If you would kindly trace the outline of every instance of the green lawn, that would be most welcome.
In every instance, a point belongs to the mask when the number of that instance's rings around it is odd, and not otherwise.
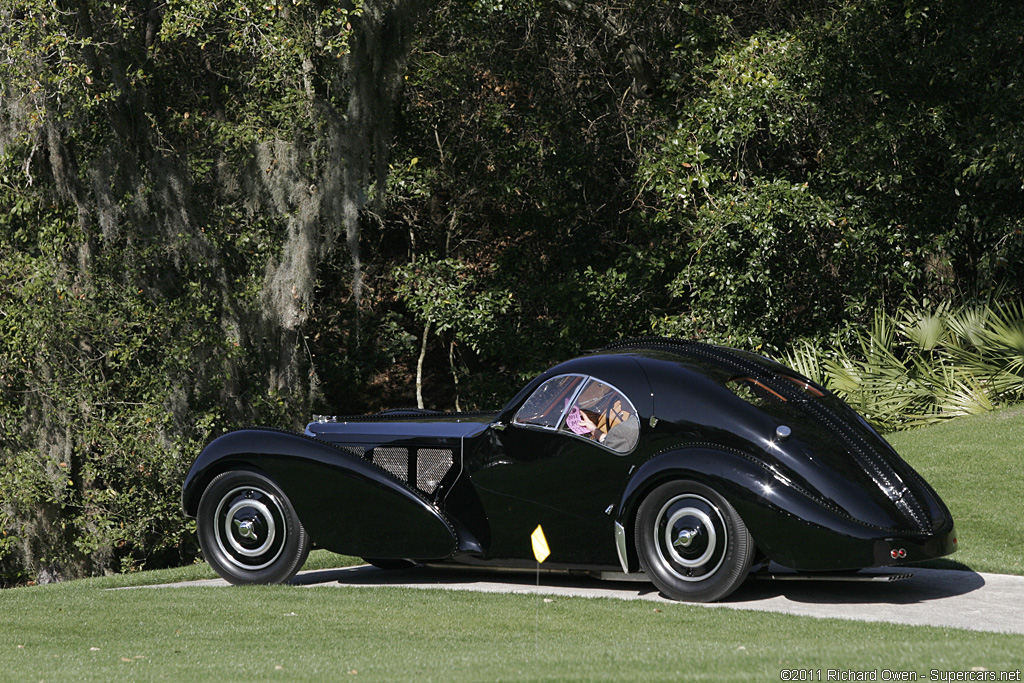
[[[1024,637],[930,628],[813,619],[718,608],[579,598],[544,601],[541,597],[391,588],[294,587],[186,588],[107,591],[86,585],[69,585],[7,590],[0,597],[4,626],[0,635],[0,669],[3,680],[292,680],[592,680],[779,680],[783,668],[916,671],[926,681],[930,670],[1016,670],[1024,666]]]
[[[957,526],[959,549],[950,559],[973,570],[1024,575],[1024,419],[1024,405],[988,414],[957,419],[931,427],[888,435],[888,439],[901,454],[936,490],[950,508]],[[940,563],[933,566],[949,566],[949,562]]]
[[[0,681],[167,680],[708,680],[778,681],[783,669],[803,669],[828,681],[828,670],[869,671],[882,681],[888,672],[915,672],[920,680],[930,680],[931,671],[1017,671],[1024,667],[1024,637],[945,629],[816,619],[699,606],[597,599],[482,594],[382,587],[274,587],[105,590],[117,586],[150,584],[214,576],[205,564],[186,568],[0,591]],[[949,566],[1024,574],[1020,556],[1022,476],[1014,464],[1023,457],[1024,407],[890,437],[895,446],[937,489],[957,517],[961,549]],[[316,551],[306,568],[321,568],[353,560]]]

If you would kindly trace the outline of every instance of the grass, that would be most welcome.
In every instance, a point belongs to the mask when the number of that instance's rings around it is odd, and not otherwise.
[[[4,591],[0,601],[5,625],[0,636],[0,666],[5,681],[18,680],[361,680],[780,680],[781,669],[911,670],[927,680],[929,670],[1015,670],[1021,668],[1024,637],[942,629],[815,619],[678,604],[653,607],[650,603],[578,598],[543,602],[540,597],[390,588],[290,587],[200,588],[106,591],[87,586],[69,584]]]
[[[929,680],[932,671],[1016,671],[1024,667],[1024,636],[811,618],[687,605],[560,597],[547,603],[539,596],[499,595],[383,587],[252,587],[225,589],[192,587],[154,590],[104,590],[214,577],[206,564],[189,567],[0,591],[0,676],[4,681],[177,680],[410,680],[780,680],[782,669],[802,669],[828,681],[828,670],[873,671],[881,681],[885,671],[915,672],[920,680]],[[1024,574],[1018,540],[1024,530],[1019,510],[1024,407],[890,436],[892,443],[937,489],[957,518],[961,549],[954,565],[985,571]],[[352,563],[354,559],[316,551],[305,568],[323,568]]]
[[[217,575],[209,565],[204,562],[183,567],[148,571],[126,574],[118,574],[81,580],[68,583],[100,589],[138,587],[217,578]],[[326,569],[363,564],[363,560],[336,554],[321,550],[313,550],[306,561],[302,570]]]
[[[977,571],[1024,575],[1024,517],[1021,513],[1024,490],[1024,405],[982,415],[960,418],[926,428],[890,434],[887,438],[901,455],[932,485],[950,508],[957,526],[959,551],[949,559]],[[949,565],[941,561],[933,566]]]

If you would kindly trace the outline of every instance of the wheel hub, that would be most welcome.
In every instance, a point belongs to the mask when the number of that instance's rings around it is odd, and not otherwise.
[[[222,498],[217,510],[216,533],[217,541],[229,562],[250,571],[265,568],[274,562],[283,549],[286,534],[279,502],[267,492],[257,488],[245,487],[232,490]]]
[[[700,529],[690,528],[684,528],[679,530],[677,538],[673,543],[674,547],[688,548],[693,543],[695,538],[699,533]]]
[[[235,518],[234,522],[236,526],[237,534],[244,539],[253,541],[257,540],[257,534],[255,530],[256,519],[249,519],[243,520]]]
[[[719,509],[708,500],[695,494],[683,494],[670,499],[662,508],[658,516],[658,526],[655,539],[666,568],[681,580],[688,581],[699,581],[715,573],[724,560],[727,543],[727,531]]]

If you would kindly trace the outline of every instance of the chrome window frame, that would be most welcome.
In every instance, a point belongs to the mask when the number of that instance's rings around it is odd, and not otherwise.
[[[633,416],[639,421],[639,415],[633,402],[624,392],[614,385],[604,380],[591,375],[576,373],[567,373],[550,378],[537,387],[523,403],[517,411],[512,421],[513,425],[524,428],[559,433],[586,442],[621,457],[632,453],[639,443],[639,434],[636,441],[627,451],[620,451],[606,446],[602,443],[584,436],[576,434],[570,430],[564,428],[567,413],[576,402],[578,397],[591,381],[597,382],[607,387],[625,400]],[[569,401],[561,410],[558,421],[552,426],[518,421],[519,414],[529,401],[539,390],[550,382],[567,377],[580,378],[580,382],[570,395]]]
[[[592,377],[577,373],[567,373],[552,377],[545,381],[535,389],[519,408],[513,418],[512,423],[516,426],[554,432],[559,431],[569,409],[574,403],[582,389]],[[544,387],[554,381],[567,377],[572,378],[580,378],[581,380],[570,396],[568,403],[562,408],[558,419],[553,426],[519,421],[519,415],[532,398]]]

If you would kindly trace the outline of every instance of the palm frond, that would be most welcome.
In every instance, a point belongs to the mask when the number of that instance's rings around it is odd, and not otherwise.
[[[948,302],[942,302],[933,310],[906,310],[902,312],[901,319],[898,324],[900,332],[910,340],[918,349],[929,351],[948,343],[950,332],[947,321],[950,312]]]
[[[895,430],[991,410],[1004,401],[1024,400],[1024,301],[953,309],[945,302],[931,308],[904,309],[894,316],[878,309],[866,330],[853,332],[852,350],[839,342],[827,351],[803,341],[785,356],[788,364],[799,372],[824,384],[882,430]]]
[[[822,370],[820,353],[817,346],[805,340],[800,342],[792,349],[783,353],[783,359],[786,364],[797,372],[813,381],[827,386],[827,379]]]
[[[989,323],[989,342],[993,352],[1003,364],[1007,372],[1018,374],[1024,374],[1024,302],[1008,302],[995,307],[992,311]]]

